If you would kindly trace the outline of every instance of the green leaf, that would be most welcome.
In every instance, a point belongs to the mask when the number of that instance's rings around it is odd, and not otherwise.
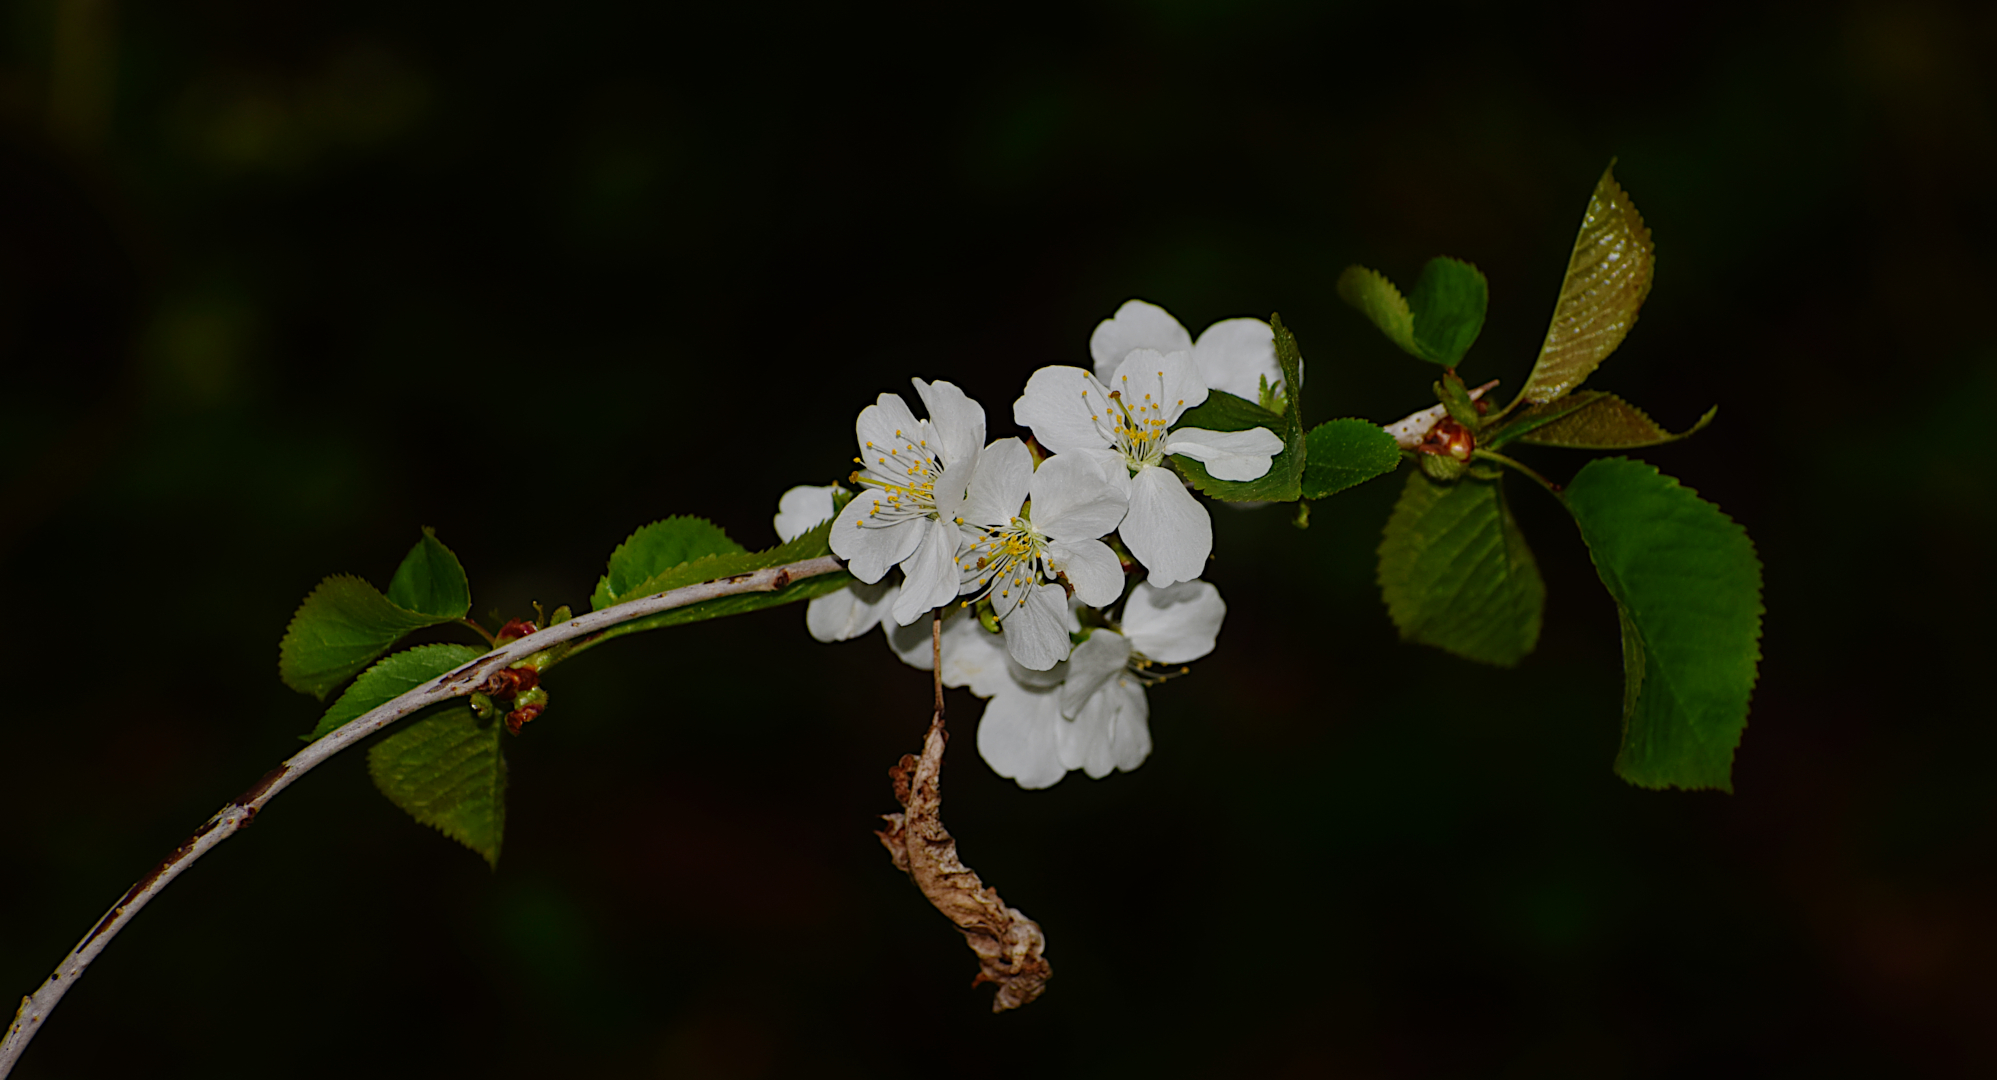
[[[1286,446],[1273,460],[1268,472],[1253,481],[1230,481],[1213,478],[1198,460],[1174,454],[1173,465],[1201,492],[1222,501],[1294,501],[1302,497],[1302,485],[1307,453],[1305,433],[1302,423],[1301,356],[1297,341],[1276,314],[1270,320],[1288,404],[1280,417],[1245,400],[1219,391],[1210,392],[1208,401],[1184,415],[1189,418],[1213,405],[1216,409],[1197,422],[1183,417],[1178,426],[1202,427],[1218,431],[1244,430],[1257,426],[1268,426]],[[1235,423],[1239,426],[1220,427],[1205,421],[1210,417],[1214,423]]]
[[[309,742],[321,738],[366,713],[437,677],[485,655],[486,650],[471,646],[452,644],[432,644],[419,646],[386,657],[364,671],[326,711],[313,731],[302,738]]]
[[[1618,605],[1625,661],[1624,734],[1614,768],[1627,782],[1644,787],[1716,788],[1731,791],[1731,761],[1742,733],[1757,672],[1762,613],[1761,566],[1747,532],[1712,504],[1649,465],[1623,457],[1589,461],[1566,488],[1562,498],[1579,526],[1600,577]]]
[[[408,722],[371,747],[368,757],[369,772],[377,787],[396,805],[418,820],[475,851],[496,867],[503,838],[507,769],[501,742],[505,724],[498,718],[481,721],[466,704],[458,703]]]
[[[1654,250],[1650,233],[1632,202],[1613,179],[1613,160],[1590,197],[1541,354],[1519,398],[1530,405],[1553,401],[1579,386],[1620,344],[1636,320],[1653,280]]]
[[[1275,431],[1283,429],[1281,415],[1231,393],[1212,389],[1206,401],[1182,414],[1174,427],[1191,427],[1220,432],[1228,432],[1249,430],[1259,426]]]
[[[465,612],[428,614],[410,610],[392,602],[364,580],[346,574],[326,578],[307,596],[289,624],[280,646],[280,676],[288,687],[321,698],[365,668],[403,636],[418,629],[458,620]]]
[[[1429,260],[1409,297],[1404,299],[1391,282],[1380,272],[1354,265],[1343,271],[1337,286],[1340,297],[1364,313],[1388,338],[1410,355],[1449,368],[1455,367],[1480,334],[1488,304],[1488,285],[1483,275],[1471,264],[1445,256]]]
[[[1362,419],[1340,419],[1321,423],[1307,435],[1307,459],[1301,490],[1305,498],[1321,499],[1395,470],[1400,462],[1400,450],[1393,437],[1378,426]]]
[[[425,526],[422,539],[409,552],[393,576],[387,594],[391,602],[407,610],[450,620],[464,618],[470,610],[471,600],[467,577],[457,557],[437,539],[433,529]]]
[[[1343,271],[1336,285],[1338,296],[1367,316],[1387,338],[1411,355],[1421,357],[1422,353],[1415,337],[1413,313],[1408,302],[1385,276],[1378,271],[1352,264]]]
[[[618,603],[689,585],[828,555],[831,521],[826,521],[788,542],[765,551],[716,554],[698,558],[652,576],[627,595],[612,595],[609,602]],[[774,592],[738,594],[621,623],[602,632],[593,639],[599,641],[659,627],[682,624],[792,603],[833,592],[852,581],[844,571],[802,579]]]
[[[738,553],[746,550],[711,522],[696,517],[676,516],[641,527],[612,552],[605,575],[600,579],[592,598],[593,609],[599,610],[625,600],[649,595],[677,585],[655,586],[657,582],[693,560],[715,555]]]
[[[1525,443],[1580,449],[1614,450],[1660,445],[1684,438],[1706,427],[1718,413],[1715,406],[1683,433],[1671,433],[1638,408],[1611,394],[1589,391],[1582,391],[1544,407],[1556,408],[1576,398],[1589,397],[1582,405],[1531,429],[1520,437]],[[1522,410],[1529,419],[1537,406]]]
[[[1534,649],[1541,625],[1545,590],[1531,553],[1507,505],[1500,481],[1465,477],[1451,483],[1437,483],[1414,471],[1389,519],[1379,551],[1379,579],[1389,613],[1404,640],[1432,645],[1472,660],[1503,666],[1514,665]]]
[[[1488,300],[1488,286],[1484,275],[1470,264],[1447,257],[1436,257],[1427,263],[1408,299],[1415,341],[1421,357],[1448,368],[1454,368],[1478,337],[1485,319]]]

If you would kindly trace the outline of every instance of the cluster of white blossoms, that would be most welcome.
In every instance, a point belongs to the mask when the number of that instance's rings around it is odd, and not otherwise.
[[[781,498],[775,529],[787,541],[833,516],[837,495],[851,494],[831,527],[830,545],[857,581],[810,603],[806,625],[818,641],[846,641],[882,624],[896,653],[918,669],[932,667],[929,614],[943,607],[942,682],[990,700],[977,730],[980,753],[994,770],[1028,788],[1048,787],[1076,768],[1095,778],[1141,765],[1151,747],[1146,689],[1212,650],[1226,609],[1216,587],[1199,579],[1212,550],[1212,521],[1166,458],[1178,454],[1198,461],[1217,479],[1244,481],[1262,477],[1285,444],[1267,428],[1221,433],[1179,423],[1215,389],[1270,404],[1285,390],[1269,324],[1246,318],[1218,322],[1195,339],[1164,309],[1133,299],[1097,327],[1090,341],[1093,369],[1049,365],[1032,374],[1012,413],[1039,449],[1011,436],[986,443],[985,410],[950,382],[912,380],[927,417],[918,418],[899,395],[883,394],[857,417],[856,491],[834,486],[793,488]]]

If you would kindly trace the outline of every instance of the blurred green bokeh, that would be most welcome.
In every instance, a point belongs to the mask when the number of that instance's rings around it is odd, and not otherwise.
[[[0,26],[0,581],[9,706],[0,759],[0,990],[29,992],[123,888],[297,743],[317,709],[276,681],[276,641],[297,601],[327,572],[385,578],[425,524],[464,557],[479,613],[584,601],[610,547],[643,521],[701,512],[758,546],[783,488],[843,475],[856,410],[917,374],[962,384],[1007,434],[1011,402],[1035,366],[1083,361],[1091,327],[1132,295],[1164,304],[1190,326],[1279,309],[1309,358],[1310,416],[1391,419],[1427,403],[1431,369],[1398,353],[1334,296],[1339,270],[1358,261],[1405,281],[1439,252],[1476,262],[1492,283],[1491,319],[1463,371],[1518,384],[1538,347],[1582,203],[1608,158],[1657,235],[1660,275],[1639,327],[1595,379],[1677,429],[1719,402],[1720,421],[1691,441],[1642,453],[1744,522],[1767,560],[1767,656],[1730,796],[1644,793],[1611,775],[1621,688],[1615,617],[1563,512],[1528,487],[1513,493],[1551,591],[1540,652],[1502,673],[1396,643],[1372,582],[1372,548],[1399,481],[1380,481],[1318,506],[1305,533],[1276,513],[1217,511],[1217,582],[1233,612],[1216,654],[1152,697],[1156,753],[1139,772],[1023,793],[975,759],[970,698],[957,696],[948,813],[970,862],[1048,929],[1057,976],[1043,1002],[993,1019],[960,940],[889,865],[869,830],[892,804],[884,769],[921,740],[928,687],[875,640],[819,647],[788,610],[625,640],[555,672],[552,710],[514,742],[511,830],[498,872],[389,807],[352,754],[306,780],[144,912],[63,1004],[16,1076],[988,1076],[1963,1076],[1997,1073],[1997,813],[1979,623],[1992,598],[1988,409],[1997,396],[1993,12],[1974,2],[1576,5],[1120,2],[1037,6],[280,4],[16,0]],[[1565,477],[1582,455],[1524,450]]]

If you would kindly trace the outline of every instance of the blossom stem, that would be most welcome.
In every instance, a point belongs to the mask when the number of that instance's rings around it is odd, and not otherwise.
[[[494,635],[487,631],[473,619],[467,617],[460,620],[461,623],[474,631],[487,643],[488,647],[496,646],[496,639]]]
[[[200,857],[251,822],[263,806],[303,774],[389,724],[426,706],[479,691],[489,678],[521,660],[551,647],[644,616],[736,594],[779,591],[795,580],[844,570],[842,560],[825,556],[655,594],[580,616],[505,644],[366,713],[316,741],[281,764],[215,814],[123,895],[63,960],[49,979],[22,1003],[0,1046],[0,1078],[6,1077],[53,1008],[98,955],[147,903]]]

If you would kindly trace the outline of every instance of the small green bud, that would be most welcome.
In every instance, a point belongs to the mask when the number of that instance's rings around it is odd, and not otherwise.
[[[1445,372],[1443,379],[1433,386],[1438,399],[1446,408],[1451,418],[1473,432],[1480,428],[1481,416],[1462,379],[1452,369]]]
[[[1298,529],[1305,529],[1309,528],[1310,506],[1310,501],[1299,499],[1291,524]]]
[[[547,624],[551,626],[560,623],[569,621],[573,616],[572,609],[567,605],[563,605],[555,609]]]
[[[1416,454],[1421,470],[1432,480],[1446,483],[1456,481],[1466,470],[1466,464],[1448,455]]]
[[[975,607],[975,612],[981,626],[988,632],[996,634],[1001,632],[1000,624],[993,608],[988,600],[979,600]]]
[[[495,704],[490,696],[483,692],[475,692],[470,695],[470,705],[476,717],[481,720],[491,720],[498,713]]]

